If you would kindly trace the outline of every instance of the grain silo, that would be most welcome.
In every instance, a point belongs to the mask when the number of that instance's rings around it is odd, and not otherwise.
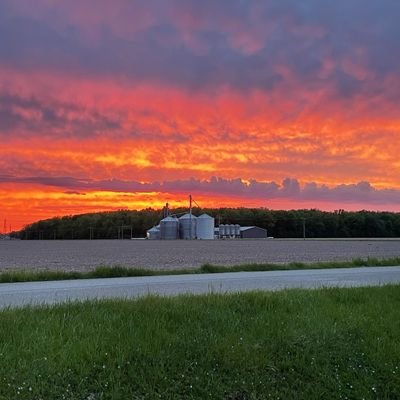
[[[158,225],[153,227],[147,231],[147,239],[154,240],[160,239],[160,226]]]
[[[238,224],[236,224],[234,225],[235,229],[235,237],[240,237],[240,225]]]
[[[226,229],[225,231],[226,226],[224,224],[220,224],[219,227],[219,237],[221,238],[225,236],[226,234]]]
[[[214,239],[214,218],[205,213],[203,214],[197,218],[197,239]]]
[[[179,222],[177,218],[168,216],[160,221],[160,239],[165,240],[171,240],[178,239],[179,237]]]
[[[179,218],[179,235],[180,239],[195,239],[196,237],[196,223],[197,217],[192,214],[186,213],[188,214],[185,214]]]

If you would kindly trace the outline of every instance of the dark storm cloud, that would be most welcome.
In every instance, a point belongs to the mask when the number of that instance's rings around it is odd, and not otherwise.
[[[273,199],[282,199],[298,201],[331,202],[341,204],[364,204],[365,206],[392,205],[400,202],[400,190],[392,189],[377,189],[367,182],[361,182],[354,184],[342,184],[331,187],[310,182],[301,186],[297,179],[287,178],[280,183],[272,182],[259,182],[255,180],[248,182],[243,181],[239,178],[235,179],[228,179],[213,177],[209,180],[192,179],[144,183],[114,179],[108,180],[79,179],[71,177],[50,177],[46,176],[28,177],[19,177],[8,175],[0,175],[0,183],[10,183],[35,184],[45,186],[57,187],[67,189],[63,193],[84,195],[86,191],[105,191],[135,193],[140,192],[180,193],[186,192],[224,196],[233,196],[248,199],[266,200]]]
[[[33,134],[40,132],[42,137],[47,136],[54,136],[55,130],[59,136],[75,137],[74,136],[82,138],[86,136],[92,136],[99,132],[115,133],[121,130],[121,126],[117,118],[110,118],[92,109],[86,109],[71,103],[44,102],[34,97],[27,98],[4,92],[0,94],[0,136],[3,134],[7,135],[9,131],[18,129],[26,134]]]
[[[87,21],[68,18],[74,13],[79,13],[84,6],[77,2],[66,5],[61,3],[38,3],[39,12],[34,13],[33,6],[26,2],[17,7],[10,1],[3,1],[0,7],[0,63],[23,69],[42,68],[66,71],[71,74],[84,74],[126,76],[134,83],[145,81],[175,85],[189,89],[206,88],[227,85],[243,90],[255,88],[270,90],[286,79],[275,67],[284,65],[292,69],[305,86],[332,85],[340,96],[345,97],[377,90],[373,83],[391,73],[398,74],[400,69],[399,39],[400,35],[400,3],[396,0],[359,0],[328,2],[317,0],[243,1],[239,0],[207,1],[158,1],[146,2],[146,10],[152,17],[152,21],[137,30],[130,28],[135,24],[136,9],[144,7],[138,2],[93,2],[89,9]],[[346,70],[340,62],[352,62],[373,72],[375,81],[366,86],[363,79]],[[327,76],[321,77],[324,61],[329,59],[334,60],[335,64]],[[107,15],[116,8],[127,17],[116,20]],[[84,38],[90,31],[96,38],[93,44]],[[67,13],[64,8],[73,10]]]

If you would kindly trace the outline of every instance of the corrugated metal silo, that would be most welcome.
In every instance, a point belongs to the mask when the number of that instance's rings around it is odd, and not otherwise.
[[[230,224],[229,227],[229,236],[234,236],[235,234],[235,226],[234,224]]]
[[[159,226],[155,226],[153,227],[147,231],[147,239],[155,240],[160,239],[160,228]]]
[[[214,218],[205,213],[203,214],[197,218],[197,225],[196,229],[197,235],[197,239],[214,239],[214,222],[215,224]]]
[[[224,236],[229,236],[230,232],[229,224],[225,224],[225,229]]]
[[[197,217],[188,213],[179,218],[179,237],[182,239],[195,239],[196,237],[196,223]]]
[[[234,225],[235,229],[235,237],[240,237],[240,225],[238,224],[236,224]]]
[[[219,236],[221,237],[225,236],[226,232],[225,231],[225,226],[224,224],[220,224],[219,227]]]
[[[160,239],[165,240],[171,240],[178,239],[179,237],[179,222],[177,218],[171,217],[166,217],[160,221]]]

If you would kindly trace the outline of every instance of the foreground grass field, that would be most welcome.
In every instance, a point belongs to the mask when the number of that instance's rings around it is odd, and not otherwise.
[[[209,264],[205,264],[197,269],[174,269],[164,270],[135,268],[131,268],[120,266],[100,266],[91,271],[85,272],[72,271],[74,272],[42,270],[27,270],[0,272],[0,283],[39,281],[83,279],[98,278],[123,277],[148,276],[165,275],[192,274],[213,273],[248,271],[266,271],[289,270],[312,269],[344,268],[378,266],[396,266],[400,265],[400,257],[395,258],[383,259],[372,258],[356,259],[348,261],[334,262],[326,262],[304,263],[296,262],[285,264],[268,263],[260,264],[245,264],[229,266],[222,266]]]
[[[107,301],[65,305],[48,308],[29,308],[0,311],[0,399],[181,399],[226,399],[233,400],[256,399],[400,399],[400,285],[383,287],[350,289],[296,290],[273,293],[252,293],[232,295],[187,296],[171,298],[149,297],[134,301]]]

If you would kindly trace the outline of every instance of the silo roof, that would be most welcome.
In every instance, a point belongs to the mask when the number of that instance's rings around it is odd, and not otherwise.
[[[187,214],[185,214],[178,219],[190,219],[190,218],[194,219],[198,218],[196,216],[192,214],[191,216],[188,212]]]
[[[169,216],[167,217],[166,217],[160,221],[176,221],[178,220],[174,217]]]
[[[203,218],[212,219],[214,218],[209,215],[205,213],[203,213],[203,214],[198,217],[199,218]]]

